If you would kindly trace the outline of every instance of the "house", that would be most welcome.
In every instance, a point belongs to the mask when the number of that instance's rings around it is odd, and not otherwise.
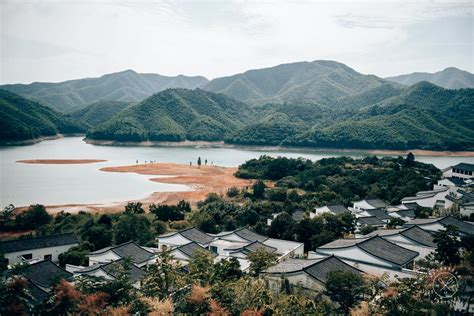
[[[450,225],[455,226],[458,230],[461,235],[470,235],[474,234],[474,225],[467,222],[462,221],[452,216],[446,216],[439,218],[415,219],[411,221],[404,224],[405,227],[408,227],[416,225],[423,229],[428,231],[435,232],[446,229]]]
[[[446,197],[450,194],[448,187],[440,187],[430,191],[423,191],[417,192],[415,196],[411,197],[406,197],[401,200],[402,204],[412,203],[416,203],[417,205],[421,207],[446,209],[451,207],[454,203]]]
[[[366,226],[383,227],[387,224],[383,221],[374,216],[367,216],[365,217],[360,217],[356,218],[356,225],[359,229]]]
[[[34,307],[44,302],[49,298],[49,294],[59,279],[64,279],[67,281],[73,281],[73,274],[66,271],[50,260],[42,260],[34,263],[25,265],[19,272],[26,280],[27,289],[28,289],[31,296],[30,302]],[[9,270],[5,272],[7,277],[13,274],[13,270]]]
[[[461,204],[459,209],[462,216],[465,216],[470,217],[473,213],[474,215],[474,202],[469,202]]]
[[[88,267],[78,270],[74,272],[74,278],[80,278],[86,276],[91,276],[103,278],[106,280],[114,280],[118,277],[121,272],[120,269],[125,264],[125,259],[120,259],[115,261],[106,263],[96,263]],[[130,280],[134,287],[140,288],[140,283],[146,273],[145,271],[133,264],[130,264],[126,272]]]
[[[437,182],[437,186],[440,187],[457,188],[462,187],[468,184],[464,179],[456,177],[447,177],[442,179]]]
[[[59,234],[37,237],[12,240],[0,242],[0,253],[4,254],[7,264],[12,265],[22,261],[45,260],[50,260],[57,263],[59,254],[66,252],[72,247],[77,246],[79,242],[75,234],[71,233],[66,233],[64,234]]]
[[[292,219],[296,222],[300,222],[305,216],[305,212],[301,210],[295,210],[291,215]],[[267,225],[270,226],[271,226],[272,223],[279,215],[287,213],[285,212],[280,212],[278,213],[273,213],[270,218],[267,219]]]
[[[118,260],[127,258],[131,258],[133,264],[138,267],[142,267],[150,263],[155,262],[156,258],[155,254],[149,251],[138,245],[132,241],[130,241],[116,246],[108,247],[90,253],[86,256],[89,258],[89,266],[96,264],[107,263]]]
[[[386,209],[388,206],[385,202],[379,199],[364,199],[364,200],[353,202],[353,206],[351,211],[355,212],[353,213],[358,213],[364,211],[380,209]]]
[[[402,247],[415,251],[419,253],[418,259],[424,258],[429,254],[434,252],[437,248],[437,244],[433,241],[433,237],[432,232],[427,231],[416,225],[410,227],[401,229],[379,229],[366,235],[366,237],[380,236],[385,239]]]
[[[308,254],[309,260],[316,255],[333,255],[347,263],[367,273],[379,275],[386,273],[392,278],[396,275],[407,277],[416,276],[416,272],[412,270],[415,258],[419,256],[418,252],[407,249],[378,236],[349,239],[339,239],[319,247],[316,249],[315,253]]]
[[[286,259],[267,269],[261,275],[269,282],[269,286],[272,291],[278,294],[283,287],[286,278],[290,285],[299,287],[306,290],[319,292],[324,290],[328,277],[329,273],[333,271],[345,271],[357,274],[363,274],[361,270],[357,269],[334,256],[329,256],[321,258],[308,260],[309,259]]]
[[[314,218],[315,216],[320,215],[325,213],[329,213],[334,215],[338,215],[350,211],[342,204],[331,204],[333,205],[328,205],[320,207],[315,208],[315,212],[310,212],[310,218]]]
[[[157,237],[158,245],[159,249],[163,250],[187,244],[193,242],[197,243],[202,246],[206,248],[208,247],[213,238],[209,235],[193,227],[182,230],[161,235]]]
[[[183,245],[178,246],[170,250],[170,255],[176,260],[184,264],[186,264],[193,259],[194,255],[199,251],[203,251],[211,253],[207,248],[202,247],[202,246],[195,242],[190,242],[190,243]],[[217,256],[216,254],[212,253],[213,257]]]
[[[443,172],[444,177],[453,177],[465,179],[470,179],[474,178],[474,164],[464,163],[460,163]]]
[[[393,218],[399,218],[403,220],[404,221],[408,221],[412,220],[416,217],[415,210],[406,208],[405,209],[396,207],[388,210],[388,215],[389,215]]]

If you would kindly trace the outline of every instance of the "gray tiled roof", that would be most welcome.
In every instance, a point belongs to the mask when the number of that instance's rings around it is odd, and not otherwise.
[[[190,228],[186,229],[185,229],[178,232],[180,234],[190,240],[196,242],[200,244],[207,244],[209,243],[214,239],[205,233],[193,227]]]
[[[402,230],[400,233],[403,236],[426,246],[435,248],[437,247],[436,243],[434,243],[432,234],[429,232],[415,225],[407,229]]]
[[[392,218],[385,210],[381,209],[375,209],[373,210],[367,210],[367,214],[368,213],[372,216],[374,216],[381,220],[388,220]]]
[[[249,241],[260,241],[260,242],[264,241],[269,238],[256,233],[246,228],[240,228],[242,229],[235,230],[234,233],[240,237],[245,239]]]
[[[451,168],[466,170],[464,171],[474,171],[474,164],[464,163],[460,163],[456,165]]]
[[[346,263],[334,256],[330,256],[319,261],[309,266],[304,268],[304,271],[321,282],[326,283],[329,273],[333,271],[344,271],[353,273],[357,274],[361,274],[363,272],[359,270]]]
[[[466,184],[464,180],[456,177],[447,177],[446,179],[453,183],[456,186],[461,186]]]
[[[125,258],[131,257],[133,263],[138,264],[142,263],[153,258],[154,254],[148,251],[131,241],[128,242],[115,246],[103,248],[96,251],[90,253],[90,255],[95,255],[104,253],[108,251],[112,251],[120,257]]]
[[[258,241],[256,241],[247,245],[242,248],[244,252],[252,252],[252,253],[260,249],[264,250],[271,253],[277,251],[277,248],[266,245]]]
[[[382,236],[382,237],[387,236],[395,235],[401,232],[404,229],[378,229],[366,235],[365,236],[365,237]]]
[[[125,261],[124,259],[121,259],[116,261],[102,265],[101,267],[104,271],[110,275],[115,278],[119,275],[118,265],[122,265]],[[144,271],[133,264],[132,265],[131,263],[130,268],[127,272],[128,275],[130,280],[133,283],[141,279],[146,275],[145,271]]]
[[[288,258],[288,259],[281,261],[275,265],[270,267],[265,270],[266,273],[288,273],[300,271],[304,268],[313,264],[323,259],[298,259]]]
[[[376,217],[374,216],[371,216],[367,217],[360,217],[356,219],[361,225],[366,225],[381,226],[385,225],[385,223]]]
[[[28,279],[27,285],[27,289],[32,298],[33,299],[29,299],[30,303],[34,306],[36,306],[40,304],[46,300],[49,296],[48,292],[39,287],[29,280]]]
[[[333,205],[327,205],[326,207],[332,212],[336,214],[339,214],[350,211],[343,205],[341,204],[335,204]]]
[[[336,248],[340,248],[349,247],[355,245],[360,242],[367,239],[368,238],[354,238],[350,239],[338,239],[318,247],[324,249],[331,248],[329,249]]]
[[[399,246],[380,237],[375,236],[357,244],[357,246],[369,253],[377,257],[382,259],[396,264],[402,266],[409,262],[419,255],[419,253]]]
[[[174,248],[179,250],[185,254],[190,258],[194,257],[194,256],[197,251],[201,251],[203,250],[209,252],[211,252],[209,250],[201,246],[197,243],[196,242],[192,242],[187,244],[179,246],[180,247]]]
[[[73,274],[61,268],[49,260],[45,260],[32,264],[26,267],[22,273],[25,277],[35,284],[44,288],[48,288],[52,287],[59,278],[63,278],[67,280],[71,279]]]
[[[396,211],[395,213],[402,217],[414,218],[415,217],[415,213],[414,210],[408,209],[409,210],[404,210]]]
[[[376,208],[386,208],[388,206],[385,202],[380,199],[366,199],[365,201],[372,206]]]
[[[465,234],[474,234],[474,225],[465,222],[457,219],[451,216],[447,216],[439,221],[441,223],[445,226],[451,225],[457,227],[459,231]]]
[[[42,248],[59,246],[71,244],[75,244],[79,242],[75,234],[71,233],[67,233],[63,234],[60,234],[45,236],[12,240],[0,242],[0,253],[4,254],[13,252],[30,250]]]

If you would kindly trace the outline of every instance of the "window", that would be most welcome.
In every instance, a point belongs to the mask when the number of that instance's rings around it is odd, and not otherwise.
[[[52,259],[52,255],[50,254],[46,254],[48,255],[44,255],[44,259],[47,260],[51,260]]]
[[[218,252],[218,248],[215,246],[210,246],[210,249],[212,253],[217,253]]]
[[[22,259],[25,260],[31,260],[32,258],[32,253],[28,253],[30,254],[25,254],[21,255]]]

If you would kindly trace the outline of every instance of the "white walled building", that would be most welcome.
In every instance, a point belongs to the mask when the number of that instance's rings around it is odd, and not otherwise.
[[[383,201],[379,199],[365,199],[359,201],[353,202],[353,205],[351,211],[355,213],[358,213],[364,211],[380,209],[386,209],[389,205]]]
[[[449,209],[454,203],[446,197],[450,194],[449,187],[440,187],[430,191],[421,191],[415,194],[417,196],[410,197],[406,197],[401,200],[402,204],[408,204],[415,203],[420,207]]]
[[[443,170],[443,175],[446,177],[455,177],[463,179],[473,179],[474,177],[474,164],[464,163],[460,163],[454,166],[453,166],[448,169]]]
[[[320,215],[325,213],[329,213],[334,215],[338,215],[349,211],[344,205],[340,204],[333,204],[331,205],[327,205],[320,207],[315,208],[314,212],[310,212],[310,218],[314,218],[315,216]]]
[[[45,260],[50,260],[57,263],[59,254],[66,252],[71,248],[78,245],[79,242],[75,234],[71,233],[67,233],[65,234],[60,234],[45,236],[12,240],[0,242],[0,253],[4,254],[6,260],[8,265],[13,265],[19,262]]]
[[[474,235],[474,225],[470,223],[459,220],[452,216],[447,216],[439,218],[415,219],[404,224],[405,227],[408,227],[416,225],[423,229],[428,231],[435,232],[442,230],[445,230],[448,225],[451,225],[456,227],[461,235]]]
[[[120,260],[120,259],[131,258],[134,265],[138,267],[142,267],[147,265],[156,261],[156,255],[131,241],[130,241],[123,244],[115,246],[109,247],[104,248],[90,253],[86,256],[89,258],[89,266],[96,264],[100,264],[107,263]]]
[[[193,227],[192,227],[178,231],[164,234],[157,237],[158,247],[161,250],[170,249],[179,246],[187,244],[193,242],[197,243],[203,247],[208,248],[210,243],[213,239],[213,237]]]

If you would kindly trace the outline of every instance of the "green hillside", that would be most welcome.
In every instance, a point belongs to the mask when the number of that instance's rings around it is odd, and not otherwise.
[[[426,81],[448,89],[474,88],[474,74],[463,70],[458,69],[454,67],[450,67],[435,73],[431,73],[417,72],[409,74],[385,78],[388,80],[399,83],[405,85],[412,85],[422,81]]]
[[[50,136],[54,136],[58,134],[79,133],[84,132],[84,130],[65,116],[37,102],[29,100],[10,92],[0,89],[0,142],[4,143],[33,140],[41,137]]]
[[[110,139],[120,141],[142,141],[146,140],[159,141],[204,140],[212,141],[221,140],[253,120],[252,110],[245,104],[225,96],[198,89],[193,90],[181,89],[167,89],[148,98],[136,105],[128,108],[120,112],[107,121],[88,132],[87,137],[94,139]]]
[[[394,87],[391,89],[397,89],[398,85],[372,75],[362,75],[344,64],[333,61],[318,60],[311,62],[300,62],[275,66],[270,68],[251,70],[244,73],[212,80],[203,89],[225,94],[239,100],[253,104],[296,102],[307,102],[333,106],[337,105],[340,99],[343,106],[350,106],[347,97],[356,96],[372,90],[384,85]],[[386,91],[386,97],[394,96],[392,92],[385,89],[378,92],[375,102],[381,101]]]
[[[140,74],[130,70],[114,73],[105,75],[99,78],[90,78],[73,80],[57,83],[43,83],[37,82],[30,84],[12,84],[0,86],[0,88],[4,89],[31,99],[37,100],[42,103],[60,112],[67,112],[76,110],[82,108],[91,103],[103,100],[107,100],[131,102],[138,102],[155,93],[170,88],[185,88],[192,89],[202,86],[209,81],[205,78],[200,76],[192,77],[183,76],[169,77],[156,74]]]
[[[116,114],[124,109],[131,104],[129,102],[115,101],[98,101],[86,107],[70,113],[69,116],[76,122],[87,129],[92,128],[106,121]]]

